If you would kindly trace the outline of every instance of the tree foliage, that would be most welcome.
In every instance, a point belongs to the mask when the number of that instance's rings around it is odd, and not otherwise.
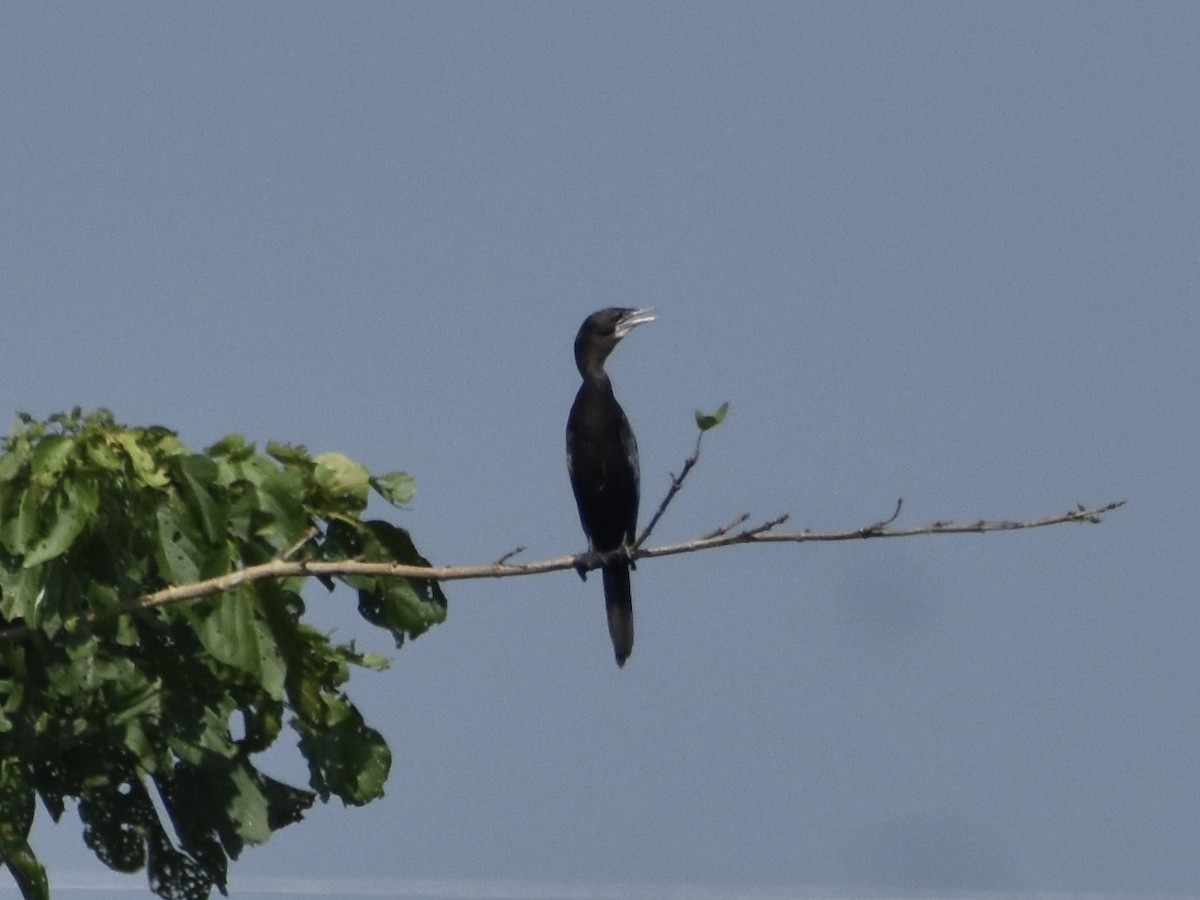
[[[392,561],[427,566],[406,531],[388,522],[363,519],[371,489],[396,506],[411,500],[414,482],[403,472],[374,477],[360,464],[336,452],[313,457],[301,446],[269,444],[264,454],[235,434],[193,453],[168,429],[124,427],[105,410],[85,415],[78,410],[42,421],[20,416],[0,452],[0,855],[27,898],[48,898],[47,876],[28,841],[38,799],[56,822],[74,802],[87,844],[104,864],[123,873],[147,869],[151,889],[164,898],[205,898],[215,886],[224,893],[229,860],[301,817],[316,799],[362,805],[380,796],[390,765],[389,749],[344,692],[351,666],[382,668],[386,662],[304,624],[303,577],[259,581],[190,603],[141,608],[136,599],[171,585],[193,582],[275,559]],[[391,634],[398,646],[445,619],[446,601],[436,580],[337,575],[356,592],[360,616]],[[293,731],[309,772],[307,787],[284,784],[261,771],[255,760],[287,730]]]

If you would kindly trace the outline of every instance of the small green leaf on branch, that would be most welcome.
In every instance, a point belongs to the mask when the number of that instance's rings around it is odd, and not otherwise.
[[[729,402],[723,402],[714,413],[704,413],[698,410],[694,413],[697,426],[701,432],[709,430],[720,424],[724,419],[729,409]]]
[[[399,507],[409,504],[415,495],[416,487],[415,479],[406,472],[399,471],[377,476],[372,476],[370,480],[371,487],[392,505]]]

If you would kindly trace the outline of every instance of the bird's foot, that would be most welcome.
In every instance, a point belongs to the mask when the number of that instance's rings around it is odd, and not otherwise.
[[[603,563],[603,556],[592,549],[586,552],[578,555],[574,558],[573,566],[582,581],[586,582],[588,572],[600,567]]]
[[[587,573],[594,570],[608,565],[619,564],[627,565],[631,569],[636,569],[636,565],[628,546],[623,545],[608,551],[602,552],[590,549],[576,556],[571,564],[582,580],[586,582]]]
[[[600,565],[621,564],[625,564],[631,569],[636,569],[636,564],[631,554],[629,546],[622,545],[618,547],[598,555]]]

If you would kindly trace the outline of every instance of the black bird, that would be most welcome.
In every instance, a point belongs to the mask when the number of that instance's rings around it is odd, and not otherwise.
[[[581,523],[589,544],[588,552],[577,559],[576,567],[583,579],[588,569],[601,565],[609,630],[618,666],[623,666],[633,649],[633,615],[629,573],[633,564],[626,552],[635,539],[639,499],[639,464],[636,440],[625,413],[617,401],[603,364],[614,348],[635,326],[655,320],[656,314],[652,308],[606,308],[590,315],[582,324],[574,344],[576,364],[583,381],[570,411],[566,432],[567,463]]]

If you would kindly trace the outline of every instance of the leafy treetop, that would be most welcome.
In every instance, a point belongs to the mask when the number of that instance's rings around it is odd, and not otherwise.
[[[372,489],[396,506],[411,500],[414,482],[403,472],[374,477],[360,464],[336,452],[313,457],[302,447],[269,443],[264,454],[235,434],[196,454],[166,428],[126,428],[103,410],[84,415],[79,409],[41,421],[21,415],[0,451],[0,854],[27,899],[49,897],[47,877],[28,840],[38,797],[56,822],[75,800],[87,844],[107,866],[125,873],[147,868],[151,889],[164,898],[191,900],[225,889],[228,861],[301,817],[317,798],[361,805],[381,796],[390,765],[389,749],[343,691],[351,666],[383,668],[387,661],[333,640],[304,623],[303,577],[259,581],[191,603],[128,611],[132,600],[171,585],[193,582],[275,559],[388,561],[427,566],[406,531],[388,522],[362,519]],[[445,619],[446,599],[432,579],[334,576],[357,592],[359,615],[390,633],[398,646]],[[274,743],[286,727],[295,733],[310,774],[306,788],[285,784],[259,771],[255,758]]]

